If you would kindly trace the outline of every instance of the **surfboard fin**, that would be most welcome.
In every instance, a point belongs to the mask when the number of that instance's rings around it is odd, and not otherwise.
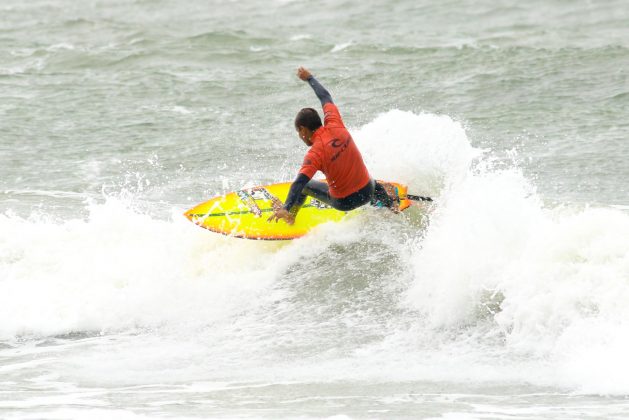
[[[424,201],[431,202],[434,200],[430,197],[422,196],[407,194],[405,198],[406,198],[412,201]]]

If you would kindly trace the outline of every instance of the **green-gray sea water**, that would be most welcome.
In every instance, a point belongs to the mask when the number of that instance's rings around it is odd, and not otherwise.
[[[605,419],[629,417],[629,186],[629,4],[624,0],[586,1],[321,1],[281,0],[261,1],[3,0],[0,4],[0,417],[10,419],[280,418]],[[332,94],[373,176],[406,183],[412,193],[434,197],[434,204],[397,215],[372,208],[342,223],[324,225],[302,239],[286,243],[238,240],[200,229],[183,218],[183,211],[213,196],[246,187],[293,179],[306,151],[292,124],[301,107],[320,107],[315,95],[294,73],[305,65]]]

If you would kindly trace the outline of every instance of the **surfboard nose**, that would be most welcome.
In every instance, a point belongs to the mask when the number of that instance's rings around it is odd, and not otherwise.
[[[193,207],[193,208],[186,210],[183,214],[183,216],[187,218],[190,221],[196,224],[198,224],[199,216],[198,212],[196,212],[197,207]]]

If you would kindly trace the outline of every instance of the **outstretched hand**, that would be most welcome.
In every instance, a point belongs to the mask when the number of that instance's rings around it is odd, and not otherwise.
[[[312,75],[307,69],[303,67],[299,67],[297,71],[297,76],[303,81],[307,81]]]
[[[276,224],[281,218],[285,220],[287,224],[292,225],[295,223],[295,215],[291,213],[282,207],[274,207],[272,215],[268,218],[268,222],[275,220]]]

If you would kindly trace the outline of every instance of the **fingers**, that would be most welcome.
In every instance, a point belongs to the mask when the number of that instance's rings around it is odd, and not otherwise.
[[[277,223],[280,219],[284,219],[287,224],[292,225],[295,223],[295,217],[289,214],[288,212],[284,213],[281,211],[275,211],[267,220],[267,222],[272,222],[273,220]]]
[[[267,219],[267,222],[270,222],[275,221],[276,224],[282,217],[280,214],[274,213]]]

